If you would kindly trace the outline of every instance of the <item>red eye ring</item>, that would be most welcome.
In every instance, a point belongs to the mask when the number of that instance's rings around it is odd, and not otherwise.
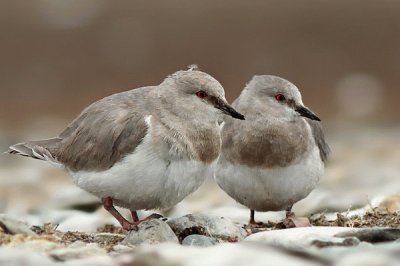
[[[201,90],[196,92],[196,96],[200,98],[204,98],[207,97],[207,93],[204,91]]]
[[[286,97],[282,94],[277,94],[275,97],[278,102],[281,102],[286,100]]]

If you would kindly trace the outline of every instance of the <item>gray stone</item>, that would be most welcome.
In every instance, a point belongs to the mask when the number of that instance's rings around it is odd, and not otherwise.
[[[13,234],[20,234],[35,235],[35,234],[30,228],[27,223],[24,222],[11,217],[5,214],[0,214],[0,228],[2,228],[6,233]]]
[[[49,254],[52,258],[58,261],[65,261],[75,259],[73,260],[78,259],[96,256],[103,256],[107,254],[105,250],[101,248],[95,243],[90,243],[85,246],[81,247],[69,247],[56,249],[52,250]]]
[[[200,246],[205,247],[214,245],[218,242],[214,239],[203,235],[193,234],[188,236],[183,239],[182,244],[184,246]]]
[[[137,245],[144,244],[156,244],[164,242],[168,242],[179,243],[178,239],[175,234],[167,223],[161,220],[157,219],[153,219],[142,222],[138,225],[136,230],[130,230],[128,234],[121,244]]]
[[[34,252],[34,251],[16,248],[0,247],[0,266],[11,266],[32,265],[49,266],[58,265],[52,260],[46,256],[42,254]]]
[[[362,241],[373,243],[383,242],[394,241],[400,239],[400,229],[392,228],[381,228],[375,227],[377,228],[366,228],[355,230],[351,230],[339,233],[334,236],[339,237],[355,237]]]
[[[110,251],[109,255],[114,257],[118,256],[122,254],[131,254],[135,247],[131,247],[126,245],[120,244],[118,244],[113,246],[112,251]]]
[[[200,214],[189,214],[182,217],[172,219],[167,222],[182,241],[187,235],[194,234],[198,234],[210,236],[219,239],[226,240],[231,242],[235,242],[244,239],[247,235],[246,231],[238,225],[229,219],[222,217]]]
[[[304,227],[300,228],[294,228],[281,230],[267,231],[256,233],[249,236],[244,241],[255,241],[288,248],[305,249],[312,246],[319,248],[333,246],[351,246],[358,245],[360,241],[356,238],[352,237],[343,238],[335,236],[339,233],[350,230],[348,228],[340,227]]]
[[[391,254],[380,252],[373,250],[369,250],[368,252],[362,251],[349,254],[343,257],[338,257],[334,265],[341,266],[359,266],[363,265],[378,266],[399,266],[399,258]]]
[[[334,266],[335,265],[399,265],[398,260],[399,262],[398,252],[400,249],[400,243],[394,242],[389,242],[381,243],[373,245],[367,242],[361,242],[360,245],[351,247],[330,247],[319,250],[320,255],[327,259],[335,262]]]
[[[241,243],[223,243],[208,247],[191,247],[168,243],[164,243],[157,246],[145,246],[139,247],[129,258],[125,256],[123,261],[117,259],[117,264],[130,265],[155,265],[160,266],[183,265],[195,266],[214,265],[244,265],[249,266],[272,265],[310,266],[319,265],[326,265],[326,260],[322,261],[314,256],[303,256],[303,254],[299,254],[287,252],[285,250],[276,248],[259,243],[239,242]]]
[[[99,256],[94,256],[80,259],[76,259],[64,262],[60,266],[108,266],[112,266],[117,265],[110,256],[106,255],[101,255]]]
[[[114,242],[119,240],[123,240],[126,236],[122,234],[110,233],[105,232],[101,233],[98,233],[94,235],[94,238],[95,242],[106,243]]]
[[[61,244],[46,240],[40,239],[35,239],[31,240],[27,240],[22,242],[19,241],[7,243],[7,247],[11,247],[16,248],[23,250],[30,250],[36,252],[46,253],[59,248],[61,247]]]

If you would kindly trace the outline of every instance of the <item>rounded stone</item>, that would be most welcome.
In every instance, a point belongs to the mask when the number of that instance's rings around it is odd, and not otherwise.
[[[200,246],[205,247],[214,245],[218,242],[216,240],[209,237],[202,235],[194,234],[188,236],[183,239],[182,244],[184,246]]]

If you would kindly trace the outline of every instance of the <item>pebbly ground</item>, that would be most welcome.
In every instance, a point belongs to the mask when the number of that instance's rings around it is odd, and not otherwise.
[[[122,230],[115,222],[112,216],[105,212],[96,198],[75,187],[70,179],[63,171],[34,160],[0,156],[0,265],[400,265],[399,215],[400,209],[400,127],[345,130],[334,132],[327,137],[334,153],[318,188],[294,206],[295,215],[309,217],[312,227],[296,228],[286,228],[283,212],[256,213],[256,220],[264,222],[261,227],[247,226],[249,211],[228,197],[210,180],[196,192],[172,209],[163,211],[164,218],[151,220],[128,232]],[[0,131],[0,145],[4,150],[7,144],[18,140],[2,138]],[[138,214],[143,218],[152,212],[142,212]],[[26,139],[22,135],[17,139]]]
[[[270,221],[256,226],[234,222],[230,219],[219,216],[199,214],[191,214],[171,219],[165,218],[147,220],[130,231],[125,231],[121,227],[110,224],[99,227],[96,232],[90,233],[75,231],[60,231],[57,225],[49,223],[38,226],[30,226],[24,222],[5,214],[0,214],[0,265],[277,265],[397,265],[400,261],[400,211],[387,211],[386,202],[374,208],[367,207],[346,213],[319,213],[308,217],[312,226],[289,228],[285,225],[285,219],[275,222]],[[397,201],[400,197],[392,197]]]

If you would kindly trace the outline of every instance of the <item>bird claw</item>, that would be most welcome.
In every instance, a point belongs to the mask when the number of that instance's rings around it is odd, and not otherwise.
[[[145,217],[146,221],[148,219],[158,219],[163,218],[163,215],[156,213],[154,213],[150,215],[146,218]]]
[[[306,217],[297,217],[291,216],[293,217],[289,217],[283,220],[283,224],[285,227],[286,228],[307,227],[310,227],[311,225],[309,219]]]
[[[160,214],[154,213],[143,219],[138,221],[132,222],[127,221],[122,224],[122,228],[125,230],[130,231],[132,230],[137,231],[138,229],[138,225],[143,222],[153,219],[159,219],[164,217]]]

